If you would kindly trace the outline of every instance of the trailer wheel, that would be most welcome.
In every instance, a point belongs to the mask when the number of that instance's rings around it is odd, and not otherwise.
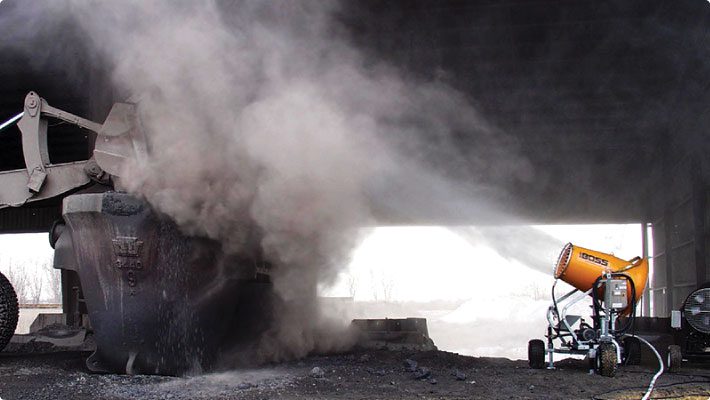
[[[603,376],[608,377],[614,377],[617,367],[617,359],[616,350],[615,346],[611,343],[605,343],[600,344],[597,350],[596,363],[596,368],[598,373]]]
[[[635,337],[626,337],[623,342],[623,356],[625,364],[630,365],[639,365],[641,362],[641,344],[639,339]]]
[[[0,272],[0,352],[8,344],[14,333],[18,322],[18,303],[16,294],[9,280]]]
[[[528,354],[529,366],[534,369],[542,369],[545,365],[545,343],[541,340],[537,339],[529,340],[528,349]]]
[[[670,345],[668,348],[667,363],[667,367],[669,372],[675,373],[680,371],[682,363],[682,354],[680,346],[676,345]]]

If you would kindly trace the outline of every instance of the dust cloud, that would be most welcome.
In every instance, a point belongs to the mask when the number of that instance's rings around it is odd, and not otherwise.
[[[496,145],[502,134],[487,126],[463,95],[438,81],[424,82],[377,60],[368,59],[347,43],[345,29],[337,23],[338,1],[309,1],[159,2],[73,2],[55,11],[70,14],[85,33],[97,56],[109,65],[117,96],[139,95],[139,119],[151,145],[151,157],[146,163],[129,166],[122,183],[129,192],[142,196],[158,210],[172,217],[186,233],[218,240],[227,253],[254,253],[272,263],[275,290],[284,301],[279,324],[263,338],[260,353],[261,360],[280,360],[347,346],[347,335],[332,335],[334,328],[318,315],[316,284],[328,284],[347,263],[351,251],[360,239],[357,228],[392,218],[400,222],[440,214],[450,218],[479,218],[494,211],[482,199],[496,188],[476,186],[476,170],[491,170],[502,177],[523,173],[517,164],[494,165],[489,157],[500,157],[503,147]],[[491,151],[462,158],[451,137],[462,132],[473,135]]]

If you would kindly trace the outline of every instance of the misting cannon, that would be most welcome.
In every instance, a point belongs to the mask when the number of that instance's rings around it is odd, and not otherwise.
[[[554,368],[554,353],[586,355],[597,372],[604,376],[614,376],[618,363],[640,364],[640,340],[628,333],[633,324],[636,306],[646,285],[648,274],[648,261],[641,257],[625,260],[606,253],[584,248],[568,243],[563,249],[554,268],[555,282],[552,289],[552,303],[547,312],[548,327],[546,336],[547,341],[536,339],[530,341],[528,347],[529,364],[533,368]],[[592,297],[592,309],[591,324],[579,315],[573,315],[569,313],[572,306]],[[559,279],[571,285],[575,288],[557,299],[554,293]]]

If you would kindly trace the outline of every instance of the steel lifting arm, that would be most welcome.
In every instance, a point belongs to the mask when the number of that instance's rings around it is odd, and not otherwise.
[[[28,202],[54,197],[89,184],[92,180],[107,183],[109,176],[119,176],[127,159],[143,159],[147,152],[144,137],[136,127],[135,104],[115,103],[103,125],[51,106],[35,92],[29,92],[25,98],[24,111],[0,126],[0,130],[16,123],[21,132],[23,153],[26,169],[0,172],[0,208],[11,206],[20,206]],[[59,164],[51,164],[47,144],[47,134],[48,122],[46,117],[52,117],[91,131],[98,135],[90,160]]]

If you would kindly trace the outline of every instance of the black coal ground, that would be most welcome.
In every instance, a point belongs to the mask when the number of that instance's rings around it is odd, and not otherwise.
[[[570,359],[559,362],[557,370],[531,370],[525,361],[512,361],[507,359],[469,357],[440,351],[420,352],[398,351],[361,351],[345,354],[309,357],[302,360],[245,370],[228,371],[193,377],[102,375],[88,373],[84,366],[84,360],[88,353],[69,352],[33,355],[0,354],[0,397],[4,400],[27,399],[153,399],[157,400],[210,399],[333,399],[563,399],[640,399],[654,372],[655,366],[622,366],[614,379],[589,374],[587,361]],[[681,374],[664,374],[658,381],[653,398],[707,399],[710,394],[710,367],[697,366],[684,369]],[[416,380],[417,371],[411,366],[413,360],[419,369],[425,368],[431,373],[424,379]]]

